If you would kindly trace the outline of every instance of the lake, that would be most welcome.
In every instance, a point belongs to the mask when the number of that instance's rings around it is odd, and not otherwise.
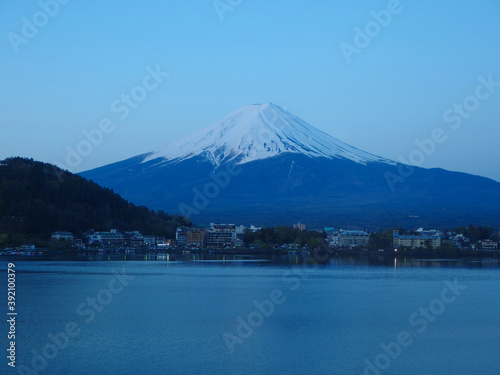
[[[378,264],[352,258],[333,259],[322,265],[303,264],[305,259],[296,254],[281,259],[257,260],[203,259],[168,261],[16,261],[16,369],[10,368],[4,355],[1,373],[67,375],[110,374],[281,374],[500,374],[500,270],[498,260],[410,260],[385,258]],[[1,261],[2,279],[3,311],[7,312],[7,261]],[[2,339],[4,354],[9,347],[4,319]]]

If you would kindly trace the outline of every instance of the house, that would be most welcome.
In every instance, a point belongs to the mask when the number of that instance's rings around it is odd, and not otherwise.
[[[252,224],[248,229],[250,231],[255,233],[256,232],[262,230],[262,227],[257,227]]]
[[[327,237],[329,245],[329,246],[334,247],[339,247],[340,245],[340,235],[336,234],[332,234]]]
[[[454,246],[461,249],[470,245],[470,239],[466,237],[462,234],[456,234],[452,233],[451,232],[450,237],[453,242]]]
[[[489,239],[482,241],[481,242],[481,249],[484,250],[498,250],[498,242],[493,241]]]
[[[326,238],[328,242],[330,247],[336,247],[340,246],[340,238],[339,233],[341,232],[337,231],[334,227],[324,227],[323,230],[326,235]]]

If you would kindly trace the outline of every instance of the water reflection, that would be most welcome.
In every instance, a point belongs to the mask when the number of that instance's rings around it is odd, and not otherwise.
[[[308,253],[282,253],[258,254],[199,252],[172,252],[139,254],[130,252],[126,254],[121,253],[117,254],[81,253],[75,257],[64,260],[97,261],[111,260],[174,262],[221,263],[231,264],[244,262],[249,263],[256,263],[277,264],[293,266],[329,265],[334,266],[360,265],[392,267],[395,271],[399,268],[410,267],[441,268],[463,267],[472,268],[500,268],[500,258],[486,258],[472,257],[456,259],[441,258],[437,259],[425,258],[414,258],[402,256],[371,254],[340,254],[315,256]]]
[[[201,251],[143,252],[129,250],[125,252],[83,252],[76,254],[56,254],[25,258],[19,256],[15,258],[20,260],[41,261],[138,261],[155,262],[186,262],[203,264],[216,263],[229,265],[242,263],[263,265],[264,264],[294,266],[371,266],[392,267],[395,271],[401,268],[412,267],[435,268],[500,268],[500,254],[490,257],[441,258],[424,258],[408,257],[403,254],[393,255],[395,254],[365,253],[347,253],[337,252],[332,254],[324,253],[317,254],[306,252],[259,253]]]

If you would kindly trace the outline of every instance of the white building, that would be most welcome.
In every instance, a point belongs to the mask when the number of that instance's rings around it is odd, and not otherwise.
[[[340,246],[345,247],[365,247],[368,245],[369,237],[370,236],[367,232],[358,230],[346,230],[340,232],[339,236],[339,242]]]
[[[402,247],[405,248],[424,248],[428,246],[432,247],[434,249],[441,246],[441,241],[442,237],[440,231],[424,231],[422,230],[416,231],[423,234],[413,235],[400,235],[398,229],[393,232],[393,245],[395,249]]]
[[[481,242],[481,246],[482,250],[498,250],[498,242],[493,241],[489,239],[482,241]]]

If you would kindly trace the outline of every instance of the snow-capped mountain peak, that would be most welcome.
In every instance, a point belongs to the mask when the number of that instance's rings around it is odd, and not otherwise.
[[[220,120],[197,132],[172,142],[165,147],[148,155],[144,162],[160,158],[164,161],[180,161],[199,156],[205,157],[215,166],[230,160],[242,164],[275,156],[282,153],[299,153],[314,158],[342,158],[365,164],[369,162],[375,162],[394,163],[391,161],[360,150],[332,137],[272,103],[245,105]]]

